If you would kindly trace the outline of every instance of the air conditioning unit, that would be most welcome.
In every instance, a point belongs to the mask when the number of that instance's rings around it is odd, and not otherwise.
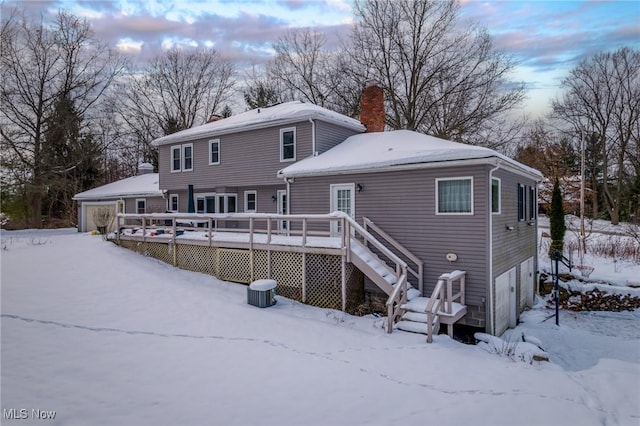
[[[247,289],[247,303],[254,306],[262,308],[273,306],[276,302],[275,295],[276,297],[276,288],[277,284],[275,280],[267,279],[263,279],[252,282]]]

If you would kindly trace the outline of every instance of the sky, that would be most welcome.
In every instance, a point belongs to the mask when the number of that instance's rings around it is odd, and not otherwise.
[[[111,0],[56,0],[47,2],[29,1],[5,1],[3,9],[17,4],[31,12],[47,14],[63,9],[88,19],[99,39],[142,62],[173,45],[210,46],[245,67],[252,63],[261,63],[269,59],[273,53],[271,45],[290,28],[311,27],[327,32],[328,46],[339,46],[339,38],[347,36],[354,21],[351,0],[292,0],[270,1],[208,0]],[[640,1],[484,1],[462,0],[461,23],[473,22],[487,29],[493,38],[496,48],[513,56],[519,64],[511,77],[514,81],[524,81],[529,89],[525,109],[531,116],[540,116],[549,111],[550,100],[559,95],[560,82],[579,61],[601,51],[611,51],[625,45],[640,50]]]

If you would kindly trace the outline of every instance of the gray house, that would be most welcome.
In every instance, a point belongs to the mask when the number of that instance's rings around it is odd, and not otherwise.
[[[153,166],[148,163],[141,163],[138,168],[138,175],[117,181],[76,194],[73,198],[78,203],[78,232],[85,232],[96,230],[97,226],[94,222],[94,213],[101,209],[108,208],[115,214],[120,213],[142,213],[163,212],[166,207],[166,202],[159,187],[159,178],[157,173],[153,173]],[[107,231],[113,231],[116,223],[112,223]]]
[[[537,247],[537,183],[542,177],[540,173],[492,150],[448,141],[409,131],[384,132],[384,112],[381,88],[369,87],[363,91],[361,122],[309,103],[293,102],[253,110],[160,138],[153,142],[159,149],[159,187],[165,193],[168,211],[198,213],[237,213],[318,214],[341,211],[394,243],[396,256],[421,264],[416,268],[422,294],[417,298],[427,303],[437,283],[460,280],[462,299],[447,325],[456,322],[482,328],[497,335],[516,323],[519,313],[533,302]],[[363,259],[379,254],[374,250],[370,253],[353,254],[350,261],[366,275],[365,289],[372,293],[393,293],[393,282],[381,274],[379,265],[367,266]],[[424,306],[419,306],[406,320],[424,323]],[[282,231],[293,232],[288,221],[278,221]],[[400,310],[413,311],[408,304]],[[340,229],[321,230],[334,233]],[[415,329],[409,323],[404,329]]]
[[[365,127],[358,121],[312,104],[294,101],[267,108],[260,108],[169,135],[155,140],[154,145],[159,147],[159,170],[160,186],[167,194],[169,211],[204,213],[288,213],[288,203],[286,183],[277,175],[277,171],[299,160],[322,153],[343,141],[350,136],[364,131]]]
[[[451,270],[466,270],[466,296],[467,314],[459,323],[484,328],[497,335],[516,323],[517,316],[523,308],[532,304],[536,263],[537,210],[536,185],[542,177],[540,173],[492,150],[448,141],[409,131],[356,134],[323,154],[300,161],[283,169],[279,174],[289,182],[290,210],[292,214],[304,214],[339,210],[362,222],[367,218],[424,262],[424,295],[430,295],[440,275]]]

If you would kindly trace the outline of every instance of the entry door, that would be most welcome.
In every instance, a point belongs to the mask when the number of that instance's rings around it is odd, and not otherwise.
[[[515,291],[516,287],[516,267],[502,274],[495,279],[495,334],[498,336],[502,335],[507,328],[516,327],[516,295]]]
[[[354,184],[338,184],[336,185],[331,185],[331,199],[330,208],[331,212],[339,211],[347,214],[354,219],[355,211]],[[338,220],[331,223],[331,233],[341,233],[341,224]]]
[[[534,287],[534,283],[535,279],[534,274],[534,258],[532,257],[521,263],[520,268],[520,312],[526,307],[533,307]]]
[[[286,190],[277,190],[277,201],[278,203],[277,214],[284,215],[288,214],[288,207],[287,194]],[[278,221],[278,230],[288,230],[288,221]]]

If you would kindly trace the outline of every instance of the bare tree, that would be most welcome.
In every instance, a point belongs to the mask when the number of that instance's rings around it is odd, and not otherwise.
[[[132,74],[121,95],[127,100],[121,111],[122,119],[127,123],[132,131],[138,132],[138,136],[150,140],[204,123],[232,97],[235,84],[235,70],[233,64],[213,49],[201,48],[188,50],[177,48],[173,48],[154,58],[147,67]]]
[[[327,40],[324,33],[307,28],[291,30],[273,45],[276,54],[274,58],[266,64],[265,77],[248,84],[253,92],[264,91],[268,93],[275,92],[281,101],[299,99],[354,117],[358,115],[361,90],[367,79],[362,79],[362,72],[354,73],[349,53],[345,51],[331,51],[326,48]]]
[[[114,79],[123,69],[123,60],[96,39],[87,22],[63,11],[58,13],[54,22],[34,21],[24,14],[15,9],[3,17],[0,64],[2,77],[1,90],[2,109],[0,115],[1,124],[0,129],[2,149],[11,158],[15,166],[27,171],[26,180],[13,183],[25,186],[29,204],[32,226],[41,227],[42,203],[47,181],[50,177],[44,155],[46,142],[47,119],[54,114],[55,105],[61,97],[68,99],[79,115],[85,115],[93,108]]]
[[[460,7],[457,1],[413,0],[379,1],[358,0],[355,4],[356,23],[350,38],[349,50],[354,71],[376,78],[384,86],[387,108],[387,123],[391,128],[415,130],[448,139],[496,147],[512,140],[519,130],[519,122],[514,130],[505,131],[505,126],[512,126],[515,122],[504,117],[519,105],[524,97],[524,85],[511,83],[507,77],[516,64],[512,58],[495,50],[486,31],[472,25],[458,25]],[[496,135],[498,129],[503,131]]]
[[[640,138],[640,51],[625,47],[613,52],[599,53],[580,62],[561,83],[566,92],[558,99],[553,102],[553,113],[556,118],[562,121],[578,140],[583,140],[600,165],[598,173],[593,176],[603,196],[606,209],[613,225],[618,223],[629,197],[635,197],[637,206],[638,194],[628,193],[627,188],[636,184],[638,173],[638,142]]]

